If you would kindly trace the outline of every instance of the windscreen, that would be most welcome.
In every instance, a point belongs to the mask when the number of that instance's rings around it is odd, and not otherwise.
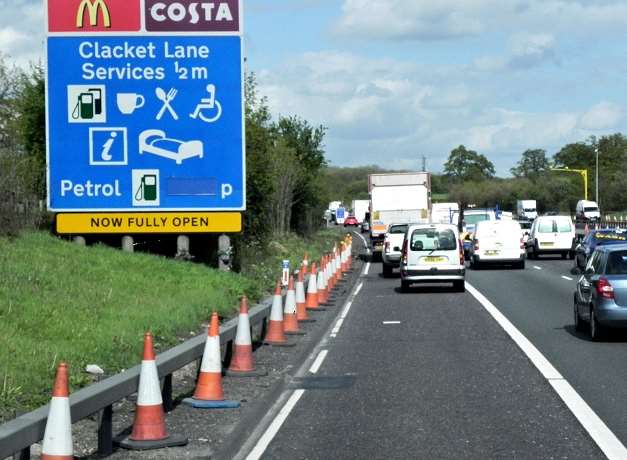
[[[457,249],[457,243],[454,232],[449,229],[424,228],[413,231],[411,238],[410,247],[412,251],[416,251],[453,250]]]
[[[484,221],[491,220],[489,214],[479,214],[469,215],[465,214],[464,216],[464,220],[467,225],[475,225],[479,222]]]
[[[392,234],[402,234],[406,233],[407,229],[408,229],[408,225],[394,225],[390,227],[389,233]]]
[[[538,228],[538,232],[543,233],[553,233],[554,231],[554,220],[550,220],[546,219],[548,220],[543,220],[539,222]]]
[[[584,210],[586,212],[597,212],[600,210],[596,207],[585,207]]]
[[[615,251],[610,253],[608,259],[606,273],[609,275],[622,275],[627,274],[627,251],[622,250],[620,251]]]
[[[536,209],[534,208],[525,208],[524,211],[527,212],[536,212]]]

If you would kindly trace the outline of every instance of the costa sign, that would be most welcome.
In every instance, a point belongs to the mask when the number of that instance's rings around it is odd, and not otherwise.
[[[191,31],[214,32],[238,32],[240,28],[239,0],[209,1],[187,0],[146,0],[145,5],[146,27],[147,31]]]
[[[126,0],[48,0],[48,26],[49,32],[78,32],[83,33],[96,32],[119,31],[135,32],[140,30],[141,24],[141,10],[139,0],[130,1]]]

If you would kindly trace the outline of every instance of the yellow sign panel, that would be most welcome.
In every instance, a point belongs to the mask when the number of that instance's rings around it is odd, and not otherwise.
[[[182,234],[191,233],[238,233],[242,231],[242,214],[237,212],[217,212],[213,213],[199,212],[180,212],[178,213],[94,213],[87,214],[77,213],[64,213],[56,215],[56,226],[58,234],[141,234],[178,233]]]

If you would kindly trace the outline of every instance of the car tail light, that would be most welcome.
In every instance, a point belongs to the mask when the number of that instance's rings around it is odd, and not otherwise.
[[[600,278],[597,283],[596,288],[597,294],[603,298],[608,299],[614,299],[614,288],[606,278]]]
[[[406,238],[403,243],[401,257],[402,255],[402,262],[403,264],[407,264],[408,262],[408,241]]]
[[[389,241],[386,241],[384,246],[386,254],[387,253],[391,252],[390,251],[390,245]]]
[[[459,245],[459,249],[460,265],[465,265],[465,261],[463,244],[461,240],[458,240]]]
[[[521,250],[525,249],[524,239],[522,236],[520,239],[520,248]]]

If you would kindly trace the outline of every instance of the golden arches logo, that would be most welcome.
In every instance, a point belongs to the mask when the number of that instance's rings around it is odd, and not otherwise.
[[[101,11],[104,27],[111,27],[110,15],[109,10],[104,0],[82,0],[78,8],[76,19],[76,27],[81,29],[84,25],[84,18],[85,10],[87,10],[89,17],[89,22],[90,26],[98,26],[98,12]]]

